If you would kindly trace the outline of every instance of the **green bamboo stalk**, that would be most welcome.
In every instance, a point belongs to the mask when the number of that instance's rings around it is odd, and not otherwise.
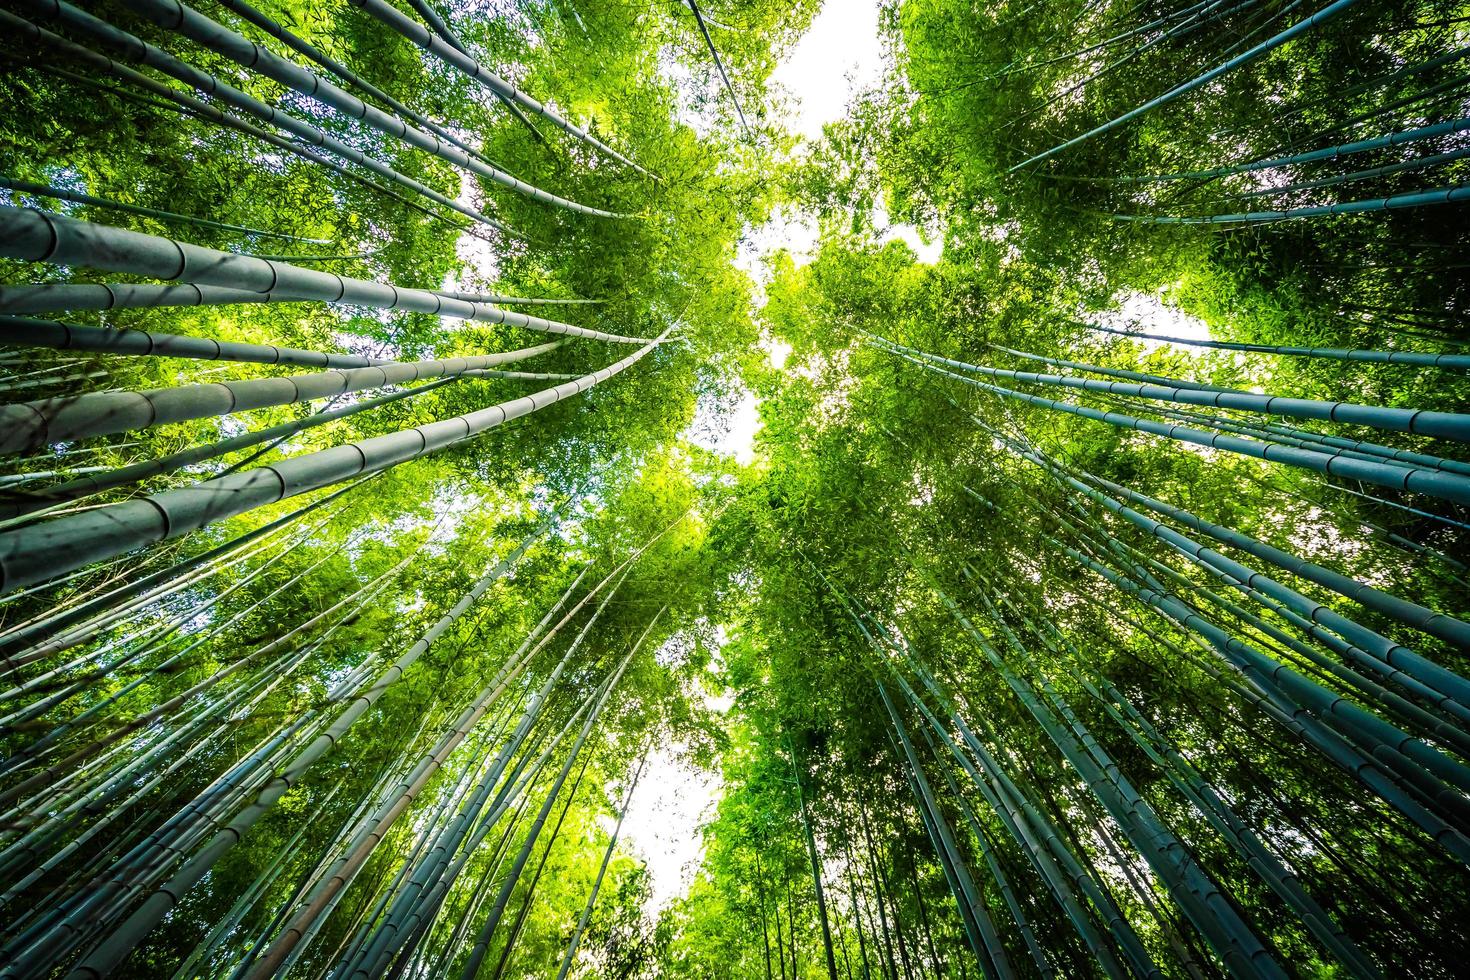
[[[1112,220],[1134,223],[1176,225],[1257,224],[1302,218],[1365,213],[1449,204],[1470,200],[1470,185],[1461,185],[1453,187],[1401,193],[1385,197],[1280,210],[1208,215],[1174,216],[1129,214],[1106,214]]]
[[[1298,418],[1345,423],[1470,442],[1470,415],[1443,412],[1423,411],[1308,399],[1262,395],[1240,390],[1182,387],[1179,382],[1169,379],[1167,384],[1106,381],[987,367],[942,357],[884,340],[883,345],[924,360],[987,376],[1090,391]],[[1067,366],[1089,371],[1107,371],[1093,365],[1065,362]]]
[[[1343,156],[1389,148],[1422,140],[1457,134],[1470,128],[1470,118],[1461,118],[1450,121],[1415,128],[1368,139],[1354,141],[1306,152],[1246,163],[1197,171],[1160,175],[1120,178],[1123,182],[1141,183],[1180,180],[1198,180],[1320,161],[1334,161]]]
[[[68,572],[82,565],[153,542],[175,537],[219,520],[294,496],[428,455],[477,436],[494,427],[585,391],[637,363],[667,337],[672,327],[639,351],[601,370],[539,392],[450,419],[363,440],[206,481],[189,488],[161,491],[140,500],[129,501],[0,532],[0,593]]]
[[[258,792],[253,802],[212,838],[208,845],[171,879],[167,885],[153,892],[131,916],[72,970],[74,980],[84,977],[100,977],[109,974],[216,862],[307,773],[406,671],[496,582],[513,569],[523,555],[548,533],[544,525],[521,542],[510,555],[493,565],[480,580],[397,660],[366,692],[359,694],[333,722]],[[455,729],[467,731],[484,712],[475,713],[473,707]]]
[[[1072,147],[1118,127],[1148,112],[1195,90],[1222,76],[1248,64],[1292,39],[1353,6],[1358,0],[1336,0],[1298,23],[1224,63],[1109,121],[1008,168],[1008,173],[1048,159]]]
[[[489,940],[503,917],[506,905],[561,788],[609,697],[641,644],[641,640],[632,647],[612,674],[600,687],[595,704],[584,722],[576,740],[543,803],[502,886],[491,912],[481,929],[461,972],[461,980],[473,980],[488,949]],[[644,635],[653,628],[651,621]]]
[[[620,808],[619,813],[587,900],[562,960],[555,980],[565,980],[570,970],[595,906],[599,891],[616,847],[624,820],[647,761],[646,751],[634,772]]]
[[[318,412],[299,419],[210,443],[194,446],[160,457],[112,469],[104,473],[92,474],[48,487],[29,500],[0,501],[0,519],[13,519],[25,515],[43,516],[42,512],[56,501],[77,501],[108,490],[175,472],[181,468],[264,443],[283,440],[315,427],[435,390],[455,382],[457,377],[450,377],[358,402],[338,409]],[[6,634],[0,634],[0,651],[4,648]]]
[[[943,370],[932,364],[899,354],[927,369],[1000,396],[1113,425],[1274,462],[1282,462],[1328,475],[1342,476],[1397,490],[1426,493],[1462,503],[1470,503],[1470,482],[1454,474],[1415,470],[1345,458],[1336,453],[1326,453],[1273,444],[1266,444],[1178,425],[1167,425],[1116,412],[1100,410],[1016,391]]]
[[[0,634],[0,651],[13,650],[19,647],[31,646],[55,636],[132,599],[149,596],[150,592],[229,555],[297,521],[316,510],[339,499],[360,485],[362,481],[356,481],[293,511],[198,554],[43,619]]]
[[[607,210],[586,206],[543,190],[483,162],[454,145],[367,104],[335,84],[253,42],[177,0],[124,0],[124,5],[162,27],[184,35],[204,47],[262,75],[333,108],[371,128],[478,175],[502,187],[542,203],[586,215],[612,218],[625,216]],[[31,3],[59,5],[63,0],[27,0]]]
[[[415,362],[391,362],[380,366],[336,369],[320,373],[145,390],[97,392],[0,406],[0,455],[22,452],[50,444],[150,428],[159,425],[294,404],[364,390],[459,375],[537,356],[561,345],[553,343],[511,352]]]
[[[351,4],[377,19],[419,47],[443,60],[457,70],[479,82],[498,96],[518,105],[577,139],[597,149],[638,172],[657,180],[655,175],[521,91],[465,54],[460,52],[383,0],[348,0]]]
[[[958,853],[952,832],[940,814],[906,731],[881,680],[877,680],[876,685],[908,762],[907,773],[927,829],[962,915],[972,950],[987,977],[1009,978],[1015,976],[997,932],[969,873]]]
[[[1355,362],[1401,364],[1470,370],[1470,355],[1445,354],[1404,351],[1382,351],[1328,348],[1280,346],[1182,338],[1149,333],[1137,333],[1091,324],[1083,324],[1090,329],[1122,336],[1152,340],[1173,344],[1216,349],[1290,356],[1298,356]]]
[[[416,112],[289,30],[243,0],[217,0],[221,5],[289,47],[390,108],[393,112],[463,150],[490,166],[496,166],[495,162],[471,145],[457,137],[447,128]]]
[[[240,90],[64,2],[52,3],[48,0],[26,0],[41,7],[41,13],[53,12],[68,26],[87,33],[107,44],[120,47],[139,60],[268,124],[279,127],[309,145],[302,146],[225,113],[206,102],[190,96],[5,11],[0,11],[0,21],[25,36],[58,48],[84,64],[91,64],[169,100],[189,113],[250,134],[281,149],[333,169],[357,180],[358,175],[309,150],[315,146],[504,234],[519,238],[519,233],[499,221],[461,203],[367,155],[316,126],[279,111]]]
[[[204,286],[220,286],[257,293],[279,292],[294,298],[428,313],[618,343],[643,344],[647,339],[618,336],[479,304],[455,300],[430,291],[341,276],[198,246],[188,243],[29,210],[0,205],[0,255],[21,260],[94,268]],[[13,293],[0,287],[0,304]]]

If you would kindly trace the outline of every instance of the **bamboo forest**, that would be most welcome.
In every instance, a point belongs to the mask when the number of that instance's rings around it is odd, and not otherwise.
[[[0,0],[0,978],[740,980],[1452,978],[1470,973],[1470,2],[1446,0]]]

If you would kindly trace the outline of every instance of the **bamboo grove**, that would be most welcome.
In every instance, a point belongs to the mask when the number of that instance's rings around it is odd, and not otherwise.
[[[1470,18],[1453,2],[884,0],[876,5],[885,63],[818,137],[797,138],[775,69],[835,15],[816,1],[352,0],[5,0],[0,14],[0,794],[0,977],[902,977],[1457,977],[1470,961],[1470,394],[1465,271]],[[718,775],[718,799],[696,822],[701,854],[672,891],[641,806],[686,796],[691,768]],[[698,434],[753,401],[760,424],[749,463]],[[760,250],[759,230],[813,230],[811,253]],[[896,237],[895,224],[943,247],[929,262]]]

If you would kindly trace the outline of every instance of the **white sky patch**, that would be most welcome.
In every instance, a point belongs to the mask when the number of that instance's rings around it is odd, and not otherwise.
[[[788,52],[770,78],[787,96],[787,127],[811,141],[821,140],[824,125],[844,118],[853,93],[881,80],[885,65],[883,44],[879,31],[879,0],[829,0],[813,21],[809,30]],[[745,231],[736,264],[759,284],[766,280],[762,257],[780,248],[788,251],[799,266],[814,258],[818,242],[818,230],[811,218],[780,209],[766,224]],[[886,212],[879,208],[872,218],[881,230],[881,241],[903,240],[915,251],[921,261],[933,264],[942,252],[942,241],[925,244],[913,224],[888,225]]]
[[[731,457],[741,464],[750,464],[754,458],[754,437],[760,427],[759,410],[759,399],[747,389],[742,388],[739,400],[730,412],[720,412],[712,401],[701,399],[697,405],[694,419],[682,434],[683,438],[714,453]]]
[[[838,0],[827,3],[814,19],[809,30],[788,53],[772,75],[772,80],[791,93],[796,111],[792,129],[811,140],[820,139],[823,125],[843,117],[853,87],[870,84],[880,78],[883,61],[883,50],[878,28],[878,0]]]
[[[1138,331],[1191,340],[1213,340],[1207,323],[1165,303],[1161,296],[1136,292],[1120,293],[1115,299],[1119,300],[1119,308],[1115,311],[1093,314],[1091,319],[1101,325],[1119,330]],[[1140,338],[1137,342],[1150,352],[1159,348],[1171,346],[1163,342]]]
[[[769,366],[775,370],[784,370],[788,359],[793,350],[792,346],[777,338],[764,334],[760,342],[761,348],[766,351]]]
[[[499,263],[495,248],[489,242],[465,232],[460,235],[456,243],[458,258],[467,266],[469,271],[488,282],[495,282],[499,277]],[[467,172],[461,175],[460,191],[456,202],[466,207],[478,209],[479,205],[476,194],[477,187],[475,181]],[[453,272],[446,277],[445,288],[456,290],[458,281]]]
[[[661,745],[650,752],[644,772],[624,818],[623,836],[634,853],[645,862],[650,874],[652,895],[650,906],[644,911],[653,918],[672,900],[686,893],[703,856],[703,826],[714,816],[714,808],[722,792],[722,781],[718,775],[695,768],[673,748]]]

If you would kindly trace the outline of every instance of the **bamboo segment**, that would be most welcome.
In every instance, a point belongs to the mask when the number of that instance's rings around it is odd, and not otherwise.
[[[150,543],[171,538],[225,518],[449,448],[512,419],[522,417],[600,384],[638,362],[667,337],[666,333],[621,361],[572,381],[472,413],[368,439],[203,482],[192,487],[159,492],[141,500],[125,502],[0,533],[0,590],[8,591],[64,573],[85,564]]]
[[[0,316],[0,345],[88,351],[118,355],[151,356],[334,368],[352,368],[388,365],[390,360],[353,354],[327,353],[263,344],[229,341],[139,330],[95,327],[59,321]]]
[[[534,357],[560,346],[560,341],[532,348],[496,354],[406,363],[394,362],[380,366],[342,369],[315,374],[183,386],[137,392],[119,391],[94,393],[0,406],[0,454],[17,453],[49,444],[153,427],[157,425],[315,400],[367,389],[464,374]]]
[[[441,296],[433,292],[356,279],[125,230],[8,206],[0,206],[0,255],[17,259],[96,268],[154,278],[265,293],[279,292],[300,299],[421,312],[618,343],[647,344],[647,339],[620,336]],[[0,307],[8,303],[12,292],[0,288]]]
[[[183,34],[201,45],[302,94],[314,98],[371,127],[534,200],[574,212],[601,217],[625,217],[610,211],[586,206],[545,191],[485,163],[456,146],[365,103],[329,81],[261,47],[176,0],[125,0],[127,6],[160,26]]]
[[[657,179],[654,175],[578,126],[571,123],[453,47],[382,0],[348,0],[352,5],[366,12],[429,53],[433,54],[456,69],[479,82],[498,96],[531,112],[584,143],[597,149],[642,174]]]

